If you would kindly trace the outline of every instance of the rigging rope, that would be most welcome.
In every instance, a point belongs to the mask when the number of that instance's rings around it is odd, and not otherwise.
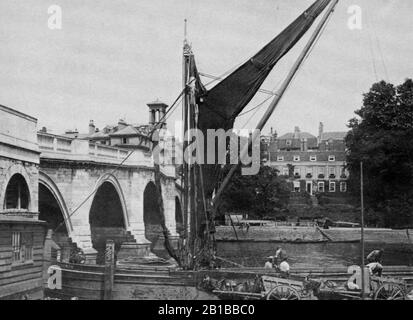
[[[137,149],[133,149],[110,173],[106,173],[104,178],[99,186],[95,187],[91,193],[60,223],[59,222],[58,226],[53,230],[56,231],[84,205],[97,191],[100,187],[109,177],[114,175],[117,170],[128,160]],[[183,96],[184,90],[182,91],[172,105],[168,109],[163,117],[159,121],[154,124],[154,126],[148,134],[148,136],[151,140],[154,132],[158,129],[158,126],[168,119],[166,116],[170,113],[174,112],[175,109],[178,102]],[[142,144],[142,139],[139,144]]]
[[[366,20],[367,30],[369,37],[370,49],[373,55],[373,59],[375,59],[374,54],[374,50],[372,38],[371,33],[374,33],[375,38],[380,57],[381,63],[382,64],[386,80],[389,80],[389,76],[388,71],[380,41],[377,34],[373,21],[368,13],[366,13]],[[378,81],[377,77],[377,73],[375,69],[376,79]],[[373,32],[371,32],[370,28],[371,30],[372,28]]]

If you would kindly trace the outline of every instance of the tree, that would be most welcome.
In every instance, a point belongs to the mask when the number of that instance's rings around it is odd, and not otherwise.
[[[286,180],[278,176],[278,170],[268,166],[261,166],[258,174],[250,176],[242,176],[239,169],[237,172],[223,195],[222,204],[220,209],[225,212],[244,212],[256,217],[261,218],[272,216],[278,211],[286,207],[288,201],[289,189]],[[228,165],[226,171],[230,170]]]
[[[354,118],[349,121],[350,131],[346,138],[346,142],[348,150],[347,163],[351,174],[350,184],[355,195],[360,195],[360,162],[363,161],[366,205],[369,212],[375,211],[379,214],[374,216],[375,223],[379,221],[387,227],[403,227],[413,225],[413,83],[412,79],[407,79],[404,83],[398,86],[383,81],[374,84],[368,93],[364,94],[363,107],[355,112],[359,118]]]

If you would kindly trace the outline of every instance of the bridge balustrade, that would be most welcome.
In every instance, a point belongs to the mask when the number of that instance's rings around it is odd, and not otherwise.
[[[37,136],[39,148],[41,152],[41,158],[48,159],[57,159],[77,161],[89,161],[115,164],[119,164],[127,157],[131,150],[94,143],[87,140],[77,139],[42,132],[38,132]],[[154,164],[152,154],[137,150],[123,163],[124,165],[153,167]],[[175,169],[173,165],[161,166],[161,171],[168,176],[175,176]]]

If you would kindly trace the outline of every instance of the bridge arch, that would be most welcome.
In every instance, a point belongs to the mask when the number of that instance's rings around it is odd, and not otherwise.
[[[39,219],[44,220],[52,224],[55,229],[57,221],[59,224],[64,220],[64,225],[69,236],[70,236],[73,231],[73,226],[71,221],[70,214],[65,201],[59,189],[52,179],[45,173],[39,170]],[[60,211],[62,220],[59,219],[59,217],[52,217],[42,210],[45,206],[54,205],[50,203],[50,195],[55,199],[55,203]],[[52,218],[52,221],[49,219]]]
[[[106,183],[110,183],[116,191],[117,194],[119,198],[122,209],[123,216],[125,227],[126,229],[129,225],[129,217],[127,208],[124,194],[121,186],[118,180],[113,174],[108,173],[103,175],[96,181],[95,188],[94,190],[98,190],[102,185]],[[97,191],[96,191],[95,196],[96,196]]]
[[[14,164],[9,167],[3,180],[3,186],[0,190],[4,190],[2,194],[0,194],[0,204],[4,210],[11,209],[22,209],[20,210],[34,211],[35,208],[33,196],[34,193],[30,182],[31,180],[24,166],[16,164]],[[17,187],[23,188],[25,194],[20,194],[20,196],[24,197],[24,203],[20,202],[20,207],[18,208],[17,207],[11,208],[15,205],[11,204],[11,202],[15,202],[9,197],[14,193],[12,189],[16,186]],[[14,194],[17,195],[19,198],[19,194]],[[22,191],[22,189],[19,190]],[[19,199],[22,200],[22,198]]]
[[[95,250],[98,252],[97,263],[100,264],[104,262],[104,253],[107,240],[113,240],[115,243],[115,256],[124,241],[132,241],[133,237],[127,232],[129,221],[124,197],[121,186],[116,178],[110,174],[105,174],[96,182],[95,191],[89,212],[89,221],[91,233],[92,244]]]

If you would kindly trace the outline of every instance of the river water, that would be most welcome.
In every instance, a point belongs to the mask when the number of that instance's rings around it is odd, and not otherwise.
[[[243,265],[251,267],[263,267],[266,261],[266,257],[274,255],[277,247],[282,247],[287,253],[289,263],[292,268],[297,267],[347,267],[351,265],[359,265],[361,262],[361,243],[280,243],[258,242],[218,242],[217,245],[218,256]],[[383,265],[400,265],[413,266],[413,245],[398,244],[366,243],[365,248],[366,255],[374,249],[384,248]]]

